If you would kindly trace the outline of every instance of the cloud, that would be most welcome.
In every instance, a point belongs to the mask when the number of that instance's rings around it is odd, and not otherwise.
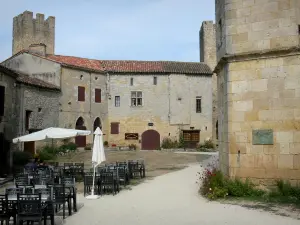
[[[27,1],[19,0],[10,0],[7,4],[4,14],[0,14],[0,25],[2,29],[0,35],[0,62],[11,55],[12,18],[25,10],[29,10],[35,12],[44,13],[46,17],[52,15],[56,17],[56,54],[69,55],[92,58],[107,59],[126,59],[149,60],[174,60],[199,61],[199,30],[203,20],[214,20],[214,1],[184,0],[112,0],[108,1],[104,0],[44,0],[42,5],[38,0]]]

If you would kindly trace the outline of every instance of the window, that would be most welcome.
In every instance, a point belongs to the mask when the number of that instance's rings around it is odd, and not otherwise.
[[[120,107],[120,96],[115,96],[115,107]]]
[[[97,89],[96,87],[95,92],[95,102],[97,103],[101,103],[101,89]]]
[[[0,116],[4,116],[5,100],[5,88],[4,86],[0,86]]]
[[[25,130],[28,130],[30,126],[30,118],[32,111],[30,110],[26,110],[25,113]]]
[[[196,113],[201,113],[202,112],[201,99],[202,101],[201,97],[196,97]]]
[[[119,134],[119,123],[117,122],[112,122],[111,125],[111,134]]]
[[[156,85],[157,85],[157,77],[153,77],[153,84]]]
[[[223,24],[222,26],[222,20],[220,19],[218,24],[219,28],[219,42],[218,47],[221,47],[222,45],[222,41],[223,35],[222,28]]]
[[[84,103],[85,99],[85,87],[79,86],[78,87],[78,101],[83,101]]]
[[[131,92],[131,106],[142,106],[142,92],[140,91],[135,91]]]
[[[133,86],[133,78],[130,78],[130,85]]]

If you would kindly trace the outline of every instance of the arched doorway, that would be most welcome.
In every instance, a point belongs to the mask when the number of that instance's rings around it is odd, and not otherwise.
[[[142,139],[141,144],[141,149],[144,150],[158,150],[160,147],[160,134],[155,130],[148,130],[144,132],[143,132],[141,136]]]
[[[102,131],[102,128],[101,121],[99,117],[97,117],[94,122],[93,129],[94,127],[93,131],[95,131],[98,126]]]
[[[218,120],[216,123],[216,138],[218,141]]]
[[[85,147],[86,145],[86,136],[79,136],[75,137],[75,143],[77,146],[78,147]],[[79,117],[76,122],[76,126],[75,128],[79,130],[86,130],[85,124],[84,123],[84,119],[81,117]]]

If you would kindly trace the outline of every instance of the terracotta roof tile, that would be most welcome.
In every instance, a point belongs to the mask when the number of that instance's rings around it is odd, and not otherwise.
[[[99,60],[82,58],[70,56],[52,55],[48,55],[47,58],[49,59],[65,65],[80,68],[84,68],[95,71],[102,72],[109,71],[107,72],[118,73],[166,73],[189,74],[196,74],[211,75],[212,73],[211,69],[207,65],[203,63],[193,62],[186,62],[164,61],[142,61],[120,60]]]
[[[39,87],[49,89],[60,90],[60,88],[52,84],[51,84],[39,79],[30,77],[27,75],[10,69],[1,65],[0,66],[0,71],[1,71],[9,75],[14,77],[18,82],[22,83]]]
[[[21,83],[27,84],[35,86],[50,89],[59,90],[61,89],[57,86],[44,81],[36,78],[29,77],[28,75],[20,74],[19,75],[17,78],[17,82],[18,81]]]

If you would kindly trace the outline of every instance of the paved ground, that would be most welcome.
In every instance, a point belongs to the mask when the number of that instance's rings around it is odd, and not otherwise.
[[[215,202],[209,202],[198,195],[197,173],[202,169],[198,164],[179,171],[160,176],[134,187],[132,190],[125,190],[114,196],[104,196],[97,200],[86,200],[81,194],[78,200],[85,205],[77,213],[66,219],[64,224],[69,225],[83,225],[81,224],[92,225],[102,224],[109,225],[118,225],[122,224],[129,225],[141,224],[146,225],[201,225],[222,225],[226,224],[235,225],[259,225],[264,224],[269,225],[299,225],[299,221],[291,218],[279,216],[266,212],[247,209],[239,206],[231,205],[227,205]]]

